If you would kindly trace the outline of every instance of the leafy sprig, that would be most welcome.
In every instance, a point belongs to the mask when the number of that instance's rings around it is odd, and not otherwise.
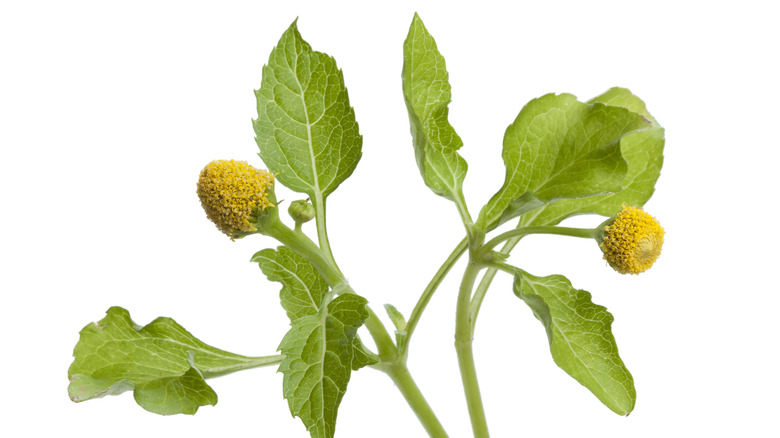
[[[409,372],[407,361],[412,337],[433,295],[460,257],[468,256],[456,304],[455,346],[474,437],[488,437],[488,427],[473,355],[474,332],[481,305],[495,276],[502,271],[514,277],[513,291],[543,325],[554,362],[612,411],[625,416],[633,410],[637,398],[633,379],[619,355],[611,327],[613,316],[602,306],[592,303],[590,293],[576,288],[562,275],[538,277],[507,263],[507,257],[525,235],[552,234],[591,239],[614,252],[639,251],[645,269],[659,253],[663,230],[652,222],[653,239],[643,241],[642,227],[629,222],[637,214],[621,216],[619,233],[608,233],[612,218],[594,229],[560,227],[559,222],[574,215],[595,214],[610,218],[644,204],[652,194],[663,161],[664,131],[639,98],[625,88],[614,88],[584,103],[571,94],[546,94],[526,104],[505,133],[502,152],[506,180],[473,221],[462,189],[468,165],[458,151],[464,144],[447,118],[452,94],[444,56],[416,13],[403,46],[402,93],[408,112],[414,154],[424,183],[437,195],[453,201],[466,234],[435,274],[406,318],[392,303],[384,306],[396,332],[394,340],[366,300],[348,284],[332,252],[326,225],[326,199],[353,173],[361,157],[363,141],[340,69],[332,57],[312,49],[293,22],[272,50],[256,94],[258,117],[253,123],[260,155],[271,173],[256,171],[246,163],[216,161],[215,171],[229,165],[231,172],[200,175],[210,189],[200,199],[219,227],[222,211],[230,214],[240,231],[223,224],[220,229],[234,239],[260,233],[275,238],[282,246],[260,250],[251,258],[270,281],[281,283],[280,300],[291,326],[279,345],[279,354],[260,357],[241,356],[206,345],[169,318],[159,318],[143,328],[134,323],[126,310],[113,306],[104,319],[83,328],[69,372],[71,399],[81,401],[132,390],[138,405],[157,414],[195,413],[200,406],[217,404],[217,395],[205,380],[240,370],[278,364],[284,376],[282,392],[292,414],[300,419],[312,438],[334,438],[339,407],[353,372],[369,367],[388,374],[432,438],[448,436]],[[292,203],[293,230],[280,219],[271,174],[277,182],[308,197]],[[317,237],[307,237],[300,225],[314,217]],[[368,349],[358,333],[365,326],[377,350]],[[510,221],[517,221],[516,228],[498,233],[496,228]],[[245,193],[247,187],[256,187],[264,193]],[[614,234],[623,240],[604,242]],[[644,213],[643,221],[656,221]],[[263,176],[262,184],[251,179]]]

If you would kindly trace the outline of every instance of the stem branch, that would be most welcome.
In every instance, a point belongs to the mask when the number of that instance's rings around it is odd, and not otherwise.
[[[502,242],[515,238],[522,237],[531,234],[552,234],[583,238],[595,238],[598,229],[591,229],[575,228],[552,226],[537,226],[531,227],[518,228],[508,231],[497,236],[484,244],[477,254],[480,256],[484,256],[496,246]]]
[[[408,353],[408,347],[413,333],[425,309],[438,287],[460,257],[464,254],[468,247],[467,239],[463,239],[452,252],[439,269],[423,292],[409,317],[406,326],[406,336],[404,340],[398,347],[399,352],[404,358]]]

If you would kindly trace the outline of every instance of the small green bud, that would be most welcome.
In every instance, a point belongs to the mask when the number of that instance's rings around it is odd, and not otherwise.
[[[307,222],[313,219],[315,215],[315,210],[312,204],[308,200],[298,200],[291,202],[291,203],[288,209],[289,214],[297,224],[302,224]]]

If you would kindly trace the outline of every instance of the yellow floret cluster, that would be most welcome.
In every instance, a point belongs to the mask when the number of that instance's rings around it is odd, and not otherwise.
[[[600,246],[608,263],[617,271],[623,274],[638,274],[650,268],[660,255],[664,239],[664,231],[656,219],[640,209],[624,205],[612,223],[604,228],[604,234],[600,242]]]
[[[274,176],[268,171],[255,168],[244,161],[226,160],[217,160],[211,162],[201,171],[197,186],[197,193],[208,218],[215,223],[218,229],[233,239],[240,233],[245,233],[257,231],[255,227],[250,223],[250,219],[255,209],[263,210],[274,205],[268,200],[268,193],[273,190]]]

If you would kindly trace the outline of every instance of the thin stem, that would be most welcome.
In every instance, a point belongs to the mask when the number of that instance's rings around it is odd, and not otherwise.
[[[405,358],[408,353],[408,348],[411,338],[418,323],[424,311],[438,287],[457,261],[466,251],[468,247],[467,239],[463,239],[456,247],[442,265],[431,280],[423,292],[409,317],[406,326],[406,335],[402,342],[398,346],[399,353]]]
[[[207,379],[223,376],[235,372],[250,369],[279,364],[284,359],[284,355],[271,355],[273,356],[255,357],[246,357],[243,362],[228,366],[205,368],[201,370],[203,377]]]
[[[591,229],[575,228],[552,226],[537,226],[531,227],[518,228],[508,231],[497,236],[486,243],[482,247],[479,251],[479,255],[484,256],[496,246],[502,242],[506,241],[513,238],[522,237],[531,234],[552,234],[583,238],[595,238],[598,229]]]
[[[487,291],[489,288],[497,272],[497,268],[488,268],[480,281],[476,291],[473,296],[470,307],[470,317],[472,334],[474,332],[479,311]],[[507,240],[503,247],[499,252],[500,253],[506,255],[510,253],[514,247],[518,244],[522,237],[516,237]]]
[[[336,262],[331,249],[327,233],[326,218],[326,200],[318,196],[314,205],[316,213],[316,223],[319,246],[326,257],[338,273],[339,275],[343,277],[343,275]]]
[[[472,347],[473,337],[472,325],[470,319],[469,310],[471,299],[471,294],[480,268],[472,258],[464,273],[459,293],[456,310],[456,328],[455,343],[459,366],[473,431],[475,438],[488,438],[489,434],[477,377]]]
[[[443,427],[422,394],[409,372],[405,362],[398,362],[385,371],[394,382],[425,429],[430,437],[435,438],[447,438],[448,436]]]

